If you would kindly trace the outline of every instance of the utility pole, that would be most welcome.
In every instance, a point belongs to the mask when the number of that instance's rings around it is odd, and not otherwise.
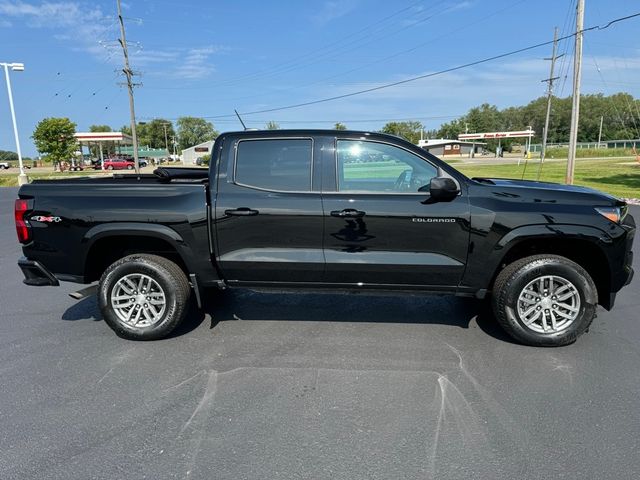
[[[584,12],[585,4],[584,0],[578,0],[577,4],[576,19],[575,48],[572,111],[569,144],[568,160],[565,183],[571,185],[574,179],[575,160],[577,143],[577,138],[579,119],[580,95],[580,86],[582,62],[583,30]]]
[[[165,141],[165,145],[167,152],[168,155],[170,155],[169,146],[168,148],[168,143],[167,126],[172,124],[164,122],[166,123],[162,123],[162,124],[164,131]]]
[[[128,49],[126,39],[124,23],[121,10],[121,1],[117,0],[117,7],[118,17],[120,25],[121,37],[119,40],[123,50],[124,60],[124,66],[123,73],[126,75],[129,98],[131,123],[131,128],[133,148],[133,152],[135,171],[138,175],[140,173],[138,153],[138,143],[137,138],[135,114],[133,90],[133,85],[132,78],[133,74],[130,68],[129,64]]]
[[[563,55],[556,55],[557,49],[558,28],[554,27],[554,36],[552,54],[551,58],[545,58],[545,60],[551,60],[550,75],[548,79],[542,80],[542,82],[547,82],[548,86],[547,91],[547,107],[544,127],[543,132],[542,144],[540,160],[537,175],[537,180],[539,180],[541,172],[542,165],[545,159],[549,125],[552,99],[553,93],[553,82],[560,77],[554,77],[555,61]]]
[[[596,148],[600,148],[601,139],[602,135],[603,121],[603,116],[601,116],[600,124],[599,128],[598,143],[598,147]]]

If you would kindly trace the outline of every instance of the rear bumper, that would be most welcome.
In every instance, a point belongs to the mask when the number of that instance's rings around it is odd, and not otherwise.
[[[59,281],[50,271],[39,262],[23,257],[18,260],[18,265],[21,269],[25,277],[23,281],[26,284],[32,286],[59,286]]]

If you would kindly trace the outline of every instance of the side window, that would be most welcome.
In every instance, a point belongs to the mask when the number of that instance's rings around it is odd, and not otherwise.
[[[311,191],[312,155],[312,141],[308,139],[261,139],[259,140],[242,140],[238,142],[237,147],[235,169],[235,183],[269,190],[288,191]]]
[[[425,160],[401,148],[386,144],[369,141],[343,140],[337,140],[337,151],[338,191],[343,192],[366,193],[410,193],[417,192],[420,187],[428,185],[431,179],[437,176],[437,168]]]

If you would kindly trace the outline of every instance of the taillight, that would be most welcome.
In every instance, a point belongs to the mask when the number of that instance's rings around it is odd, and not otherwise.
[[[17,199],[15,202],[15,207],[14,212],[16,228],[18,239],[20,243],[27,243],[30,241],[31,231],[30,226],[24,218],[27,211],[29,210],[28,201],[23,199]]]

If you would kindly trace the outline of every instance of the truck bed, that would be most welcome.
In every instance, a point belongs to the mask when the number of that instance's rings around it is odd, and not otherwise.
[[[116,174],[108,177],[83,177],[58,180],[39,180],[22,187],[19,197],[29,201],[31,210],[28,214],[32,235],[31,241],[22,248],[26,257],[44,263],[58,279],[87,283],[97,280],[99,273],[106,263],[144,243],[179,252],[186,267],[200,277],[205,285],[217,278],[211,259],[211,246],[209,240],[209,210],[207,196],[207,169],[187,169],[199,171],[199,178],[175,178],[168,180],[155,175]]]

